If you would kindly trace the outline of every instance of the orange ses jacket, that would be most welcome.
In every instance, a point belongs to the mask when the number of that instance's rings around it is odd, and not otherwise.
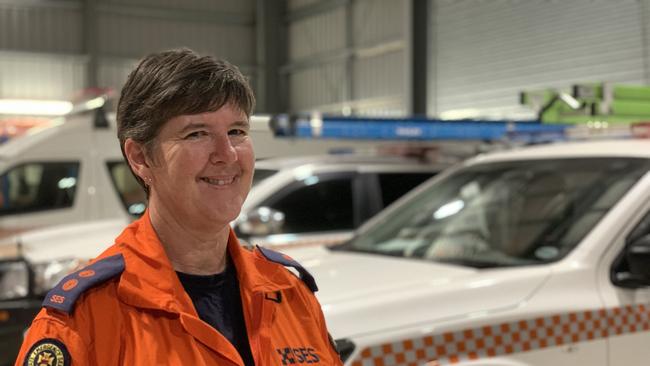
[[[87,267],[67,276],[46,296],[44,307],[36,317],[28,331],[15,365],[45,365],[56,366],[79,365],[244,365],[238,353],[224,336],[199,318],[191,300],[184,290],[152,227],[147,211],[144,216],[127,227],[112,246]],[[342,365],[328,334],[320,305],[310,289],[315,286],[309,275],[300,267],[304,282],[282,265],[298,265],[290,259],[270,250],[258,248],[252,252],[241,247],[232,230],[228,242],[228,250],[237,270],[244,316],[252,354],[256,365]]]

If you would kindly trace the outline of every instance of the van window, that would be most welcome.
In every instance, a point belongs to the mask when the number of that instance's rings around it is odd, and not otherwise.
[[[128,213],[135,216],[139,216],[145,211],[147,199],[144,191],[137,181],[124,161],[116,161],[107,163],[112,182],[124,206]]]
[[[34,162],[19,165],[10,169],[0,177],[0,216],[5,215],[33,212],[70,207],[74,204],[75,195],[79,172],[79,162]]]

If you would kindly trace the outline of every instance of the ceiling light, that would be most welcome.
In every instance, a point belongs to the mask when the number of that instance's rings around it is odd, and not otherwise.
[[[0,114],[11,115],[23,115],[46,116],[59,116],[69,113],[73,107],[72,103],[66,101],[38,100],[34,100],[0,99]]]

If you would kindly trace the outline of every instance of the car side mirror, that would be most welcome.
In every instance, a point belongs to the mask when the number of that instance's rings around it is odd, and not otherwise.
[[[235,226],[239,233],[248,236],[264,236],[281,233],[285,222],[285,216],[283,212],[266,207],[259,207],[246,214],[241,215],[237,220]]]
[[[632,241],[627,247],[624,256],[625,260],[627,263],[627,270],[616,273],[614,278],[614,282],[622,287],[633,288],[646,287],[650,286],[650,234],[648,234]]]

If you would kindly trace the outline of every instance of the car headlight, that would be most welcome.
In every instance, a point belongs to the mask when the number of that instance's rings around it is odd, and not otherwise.
[[[9,260],[0,262],[0,300],[8,300],[26,297],[29,293],[29,269],[27,263],[22,260]]]
[[[82,262],[78,259],[70,258],[68,259],[59,259],[51,261],[32,264],[32,268],[34,277],[33,282],[33,294],[38,295],[44,295],[55,286],[67,275],[75,270]]]

